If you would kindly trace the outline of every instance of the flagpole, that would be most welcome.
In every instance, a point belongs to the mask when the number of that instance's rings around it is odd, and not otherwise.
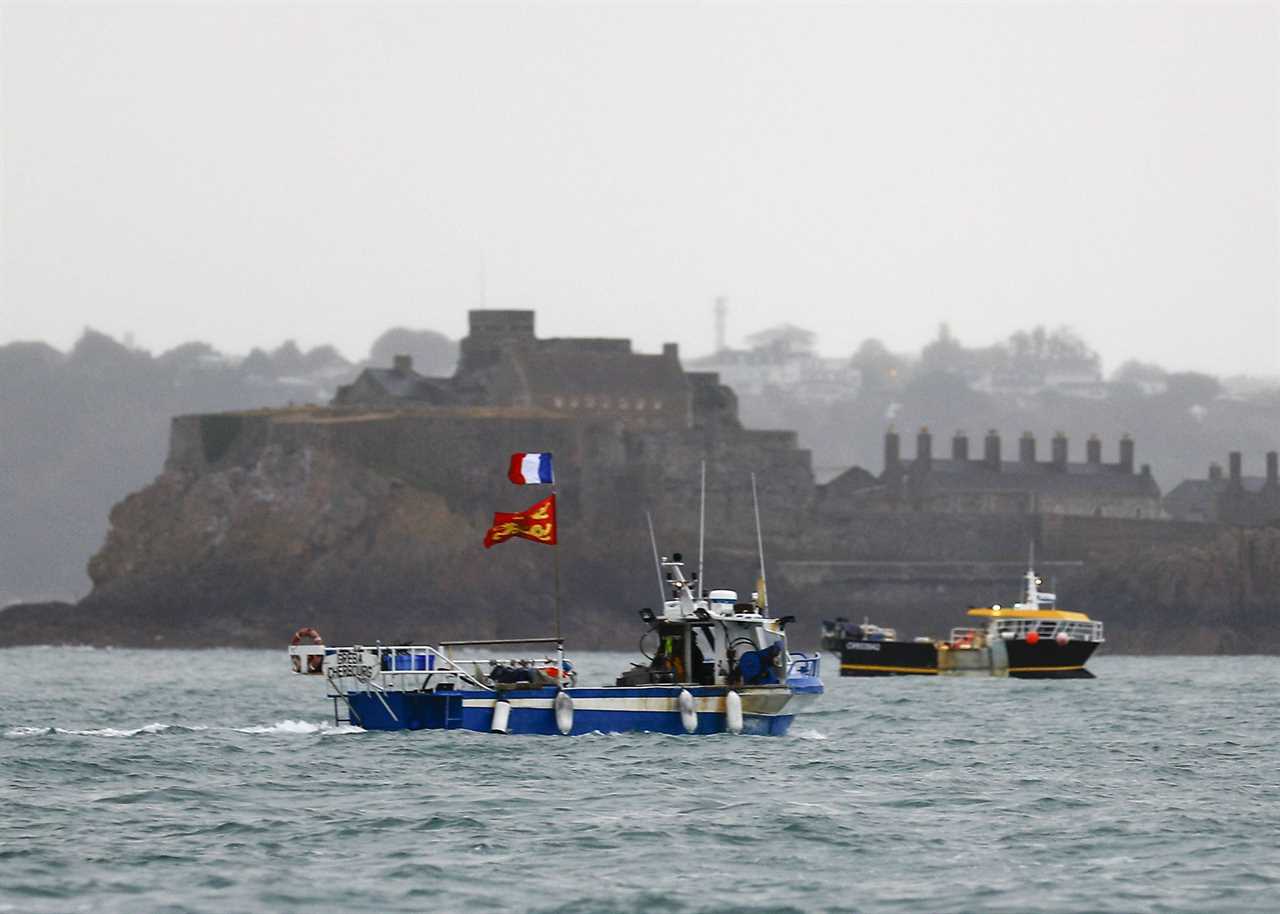
[[[560,563],[560,540],[559,523],[560,519],[556,485],[553,482],[551,487],[553,503],[556,506],[554,512],[555,535],[556,541],[553,547],[553,579],[554,632],[557,643],[557,654],[558,680],[560,687],[564,687],[565,680],[564,659],[564,650],[561,627],[561,606]]]

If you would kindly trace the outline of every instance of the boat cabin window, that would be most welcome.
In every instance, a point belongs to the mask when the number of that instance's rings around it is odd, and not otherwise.
[[[658,645],[649,669],[655,672],[670,672],[674,674],[674,681],[686,683],[715,684],[715,639],[708,625],[699,625],[664,623],[658,626]]]

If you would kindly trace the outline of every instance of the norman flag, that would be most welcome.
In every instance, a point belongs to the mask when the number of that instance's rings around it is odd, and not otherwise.
[[[510,481],[518,485],[545,484],[554,484],[554,478],[551,453],[514,453],[511,457],[508,475]]]
[[[495,512],[492,526],[487,533],[484,540],[485,548],[517,537],[548,545],[556,545],[557,535],[555,504],[555,496],[551,495],[522,512],[516,513],[505,513]]]

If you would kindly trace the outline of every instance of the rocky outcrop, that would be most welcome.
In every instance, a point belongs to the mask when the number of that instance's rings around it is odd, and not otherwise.
[[[658,598],[643,512],[653,509],[663,549],[695,550],[697,541],[697,487],[686,466],[708,452],[708,584],[750,591],[757,573],[749,472],[783,449],[743,450],[764,433],[718,441],[684,433],[642,438],[610,424],[575,425],[536,416],[366,415],[288,411],[176,419],[167,471],[112,509],[106,542],[88,565],[95,589],[81,604],[13,607],[0,614],[0,644],[69,642],[146,646],[280,646],[299,626],[314,625],[332,642],[545,636],[552,632],[554,561],[560,559],[563,627],[573,647],[631,648],[639,634],[634,611]],[[1128,652],[1280,652],[1280,530],[1103,518],[863,512],[816,503],[806,463],[789,457],[760,482],[772,605],[801,618],[793,628],[798,645],[814,644],[822,617],[866,615],[907,635],[942,634],[962,621],[965,606],[1013,600],[1027,543],[1034,542],[1067,607],[1083,609],[1107,622],[1108,650]],[[486,551],[480,543],[493,511],[522,508],[546,493],[509,486],[496,457],[529,441],[548,442],[562,459],[561,544],[555,550],[521,541]]]
[[[1145,550],[1122,561],[1109,561],[1092,570],[1082,582],[1080,597],[1092,605],[1107,606],[1109,650],[1128,653],[1267,654],[1280,653],[1280,527],[1219,529],[1215,538],[1204,544]]]

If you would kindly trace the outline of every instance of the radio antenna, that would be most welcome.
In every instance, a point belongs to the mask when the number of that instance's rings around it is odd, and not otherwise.
[[[699,538],[698,583],[698,599],[702,600],[704,592],[703,575],[706,507],[705,503],[706,497],[706,463],[705,458],[701,463],[700,519]]]
[[[759,509],[755,474],[754,471],[751,475],[752,490],[760,567],[760,573],[761,591],[760,595],[761,609],[767,611],[767,583]]]
[[[661,568],[661,564],[657,547],[652,520],[650,513],[647,509],[645,513],[653,552],[653,556],[655,563],[655,569],[659,586],[659,606],[665,605],[666,600],[666,589],[663,578]]]

